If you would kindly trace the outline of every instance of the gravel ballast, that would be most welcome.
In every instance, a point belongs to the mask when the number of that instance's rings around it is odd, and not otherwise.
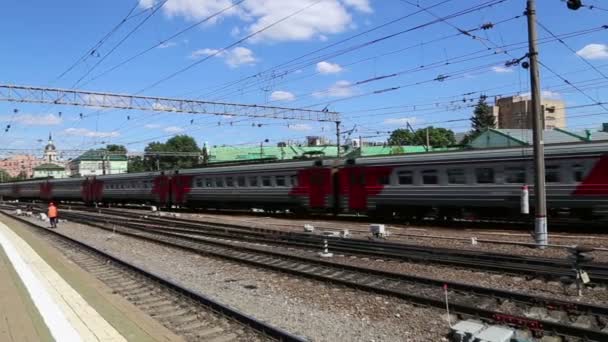
[[[71,222],[62,222],[57,230],[61,233],[99,248],[124,260],[147,269],[236,308],[259,319],[315,341],[441,341],[449,331],[444,312],[438,309],[418,307],[399,299],[371,294],[255,268],[179,250]]]
[[[566,248],[553,248],[539,249],[528,246],[509,244],[504,242],[510,242],[534,244],[534,240],[531,234],[527,232],[506,230],[453,228],[435,227],[424,227],[389,224],[386,229],[391,233],[389,241],[423,246],[462,249],[467,250],[477,250],[498,253],[556,258],[564,258],[570,254]],[[225,223],[257,228],[272,229],[286,231],[303,232],[303,224],[312,224],[316,229],[316,233],[324,231],[336,231],[348,229],[354,238],[367,238],[369,235],[367,223],[343,221],[330,221],[317,219],[303,220],[295,220],[286,218],[251,216],[242,215],[234,217],[223,214],[199,214],[179,213],[180,218],[217,223]],[[597,235],[565,233],[550,233],[550,244],[569,246],[580,245],[608,249],[608,235]],[[608,262],[608,250],[604,251],[596,251],[592,253],[597,262]],[[478,242],[475,246],[471,244],[471,237],[476,237]],[[495,241],[499,243],[485,242],[487,241]]]

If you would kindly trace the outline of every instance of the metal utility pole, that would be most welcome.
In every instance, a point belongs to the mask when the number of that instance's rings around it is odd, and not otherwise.
[[[429,129],[427,126],[426,131],[426,150],[427,152],[430,151],[430,140],[429,133]]]
[[[535,206],[535,239],[537,247],[542,248],[546,248],[548,241],[546,201],[545,178],[544,144],[543,137],[543,118],[544,114],[541,107],[541,92],[538,60],[536,22],[536,13],[535,0],[527,0],[526,14],[528,23],[529,57],[530,67],[531,91],[533,130],[535,173],[535,184],[534,188]]]
[[[339,158],[341,157],[340,144],[341,146],[340,138],[340,134],[341,134],[340,130],[340,126],[341,122],[339,121],[335,121],[336,127],[336,135],[337,141],[336,145],[337,147],[337,157]]]

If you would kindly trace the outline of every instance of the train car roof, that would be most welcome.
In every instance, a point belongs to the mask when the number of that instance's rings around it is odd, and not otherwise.
[[[416,163],[429,162],[451,162],[461,160],[465,160],[470,162],[479,160],[480,161],[493,159],[522,159],[531,160],[533,156],[533,147],[511,147],[509,148],[471,149],[458,151],[418,153],[386,156],[368,157],[361,157],[354,159],[354,164],[361,165],[384,164]],[[549,159],[553,158],[573,156],[597,156],[608,153],[608,142],[596,142],[594,143],[583,142],[579,143],[554,144],[545,146],[545,157]]]

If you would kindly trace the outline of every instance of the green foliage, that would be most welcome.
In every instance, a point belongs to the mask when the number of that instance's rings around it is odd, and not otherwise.
[[[491,128],[496,128],[497,124],[496,122],[496,118],[493,113],[492,107],[487,104],[486,100],[486,96],[481,96],[473,111],[473,115],[470,119],[471,123],[471,131],[467,134],[466,134],[461,143],[464,145],[467,145],[471,142],[478,136],[485,131]]]
[[[428,130],[429,139],[429,143],[431,147],[446,147],[455,144],[455,139],[454,132],[448,129],[430,126],[429,127],[420,129],[417,130],[414,135],[414,145],[426,145],[427,141],[426,142],[427,130]]]
[[[7,182],[12,180],[11,176],[10,176],[6,170],[2,169],[0,169],[0,182]]]
[[[189,168],[196,167],[199,163],[199,158],[200,150],[194,138],[186,135],[178,135],[171,138],[164,143],[156,142],[152,142],[145,148],[146,156],[143,162],[145,170],[156,170],[157,166],[162,170]],[[195,156],[180,156],[179,153],[193,153],[198,154]]]
[[[395,129],[391,134],[388,140],[388,144],[391,145],[413,145],[414,134],[411,132],[405,129]]]
[[[419,145],[426,146],[427,142],[426,137],[428,128],[429,142],[430,146],[435,147],[446,147],[455,144],[455,139],[454,132],[448,129],[430,126],[429,127],[420,129],[417,130],[413,133],[404,129],[398,129],[393,131],[389,139],[389,145]]]
[[[125,155],[127,154],[127,150],[125,146],[124,145],[110,144],[106,146],[106,150],[111,154],[118,154]]]
[[[151,170],[147,168],[142,157],[140,156],[137,156],[129,158],[128,163],[127,172],[130,173],[140,172],[151,171]]]
[[[496,118],[493,114],[492,107],[487,104],[485,96],[481,96],[474,110],[473,115],[471,118],[472,130],[477,133],[482,132],[490,128],[496,128]]]

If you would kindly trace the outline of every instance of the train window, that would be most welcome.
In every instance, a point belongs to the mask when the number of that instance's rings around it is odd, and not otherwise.
[[[438,184],[438,174],[437,170],[423,170],[422,172],[422,176],[423,184]]]
[[[205,178],[204,183],[206,188],[207,187],[212,187],[213,185],[213,183],[212,178]]]
[[[476,178],[476,182],[480,184],[485,184],[494,183],[494,169],[492,168],[478,168],[476,169],[475,170]]]
[[[560,182],[560,166],[558,165],[547,165],[546,168],[545,176],[545,180],[547,183],[551,183]]]
[[[196,187],[200,188],[203,187],[203,180],[200,178],[196,178]]]
[[[245,177],[241,176],[237,177],[237,183],[239,187],[244,187],[246,186]]]
[[[275,179],[276,186],[286,186],[285,176],[276,176]]]
[[[584,176],[584,166],[580,164],[574,164],[572,167],[573,173],[573,177],[574,181],[579,182],[580,182],[583,180]]]
[[[257,176],[251,176],[253,177],[249,177],[249,185],[253,187],[258,186],[258,180]]]
[[[526,171],[524,167],[506,167],[504,172],[505,178],[505,183],[521,183],[521,184],[525,183],[526,179]]]
[[[226,177],[226,186],[229,187],[234,187],[234,181],[233,177]]]
[[[267,187],[271,186],[271,177],[269,176],[262,176],[262,186]]]
[[[121,183],[120,186],[121,189],[124,189],[125,188],[125,184],[123,183]]]
[[[219,177],[215,179],[215,183],[216,187],[223,187],[224,185],[223,178]]]
[[[465,170],[463,169],[447,169],[447,173],[448,183],[451,184],[465,184],[466,182]]]
[[[290,177],[290,181],[292,186],[297,186],[298,184],[298,179],[297,175],[291,175]]]
[[[389,185],[390,183],[390,175],[380,175],[378,178],[378,183],[381,185]]]
[[[399,171],[398,174],[398,178],[399,184],[405,185],[412,184],[413,184],[413,171]]]

